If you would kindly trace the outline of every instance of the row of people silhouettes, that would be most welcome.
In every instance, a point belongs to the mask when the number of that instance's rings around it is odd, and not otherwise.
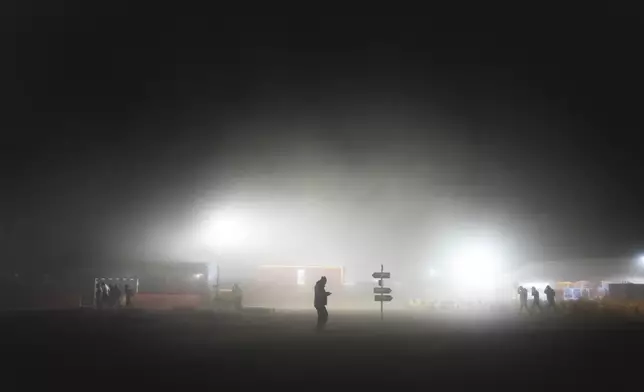
[[[531,309],[529,309],[527,304],[528,290],[520,285],[517,292],[519,296],[520,303],[519,314],[525,309],[526,312],[531,313],[537,309],[542,312],[540,301],[540,294],[534,285],[531,289],[531,293],[533,300]],[[556,310],[555,299],[555,291],[548,284],[544,291],[547,301],[548,309]]]
[[[97,283],[96,282],[95,293],[95,304],[97,309],[120,307],[121,305],[121,300],[122,296],[125,296],[125,304],[127,308],[132,305],[131,300],[134,294],[133,290],[126,283],[123,292],[117,284],[109,285],[102,281]]]

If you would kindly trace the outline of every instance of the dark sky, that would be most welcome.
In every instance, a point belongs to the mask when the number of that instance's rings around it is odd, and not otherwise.
[[[629,255],[643,249],[644,219],[641,137],[642,77],[638,19],[626,16],[588,18],[516,19],[510,24],[482,16],[476,23],[464,19],[438,26],[421,17],[273,17],[209,15],[185,16],[168,9],[166,15],[129,11],[82,10],[69,5],[57,7],[53,2],[18,11],[19,17],[6,17],[3,68],[2,206],[0,263],[5,266],[59,266],[135,257],[153,228],[166,231],[189,225],[195,205],[240,188],[249,199],[256,188],[276,199],[290,193],[322,198],[345,212],[355,205],[373,222],[404,233],[404,223],[439,205],[450,204],[470,221],[497,222],[524,239],[526,257],[554,259]],[[306,192],[297,184],[307,180]]]

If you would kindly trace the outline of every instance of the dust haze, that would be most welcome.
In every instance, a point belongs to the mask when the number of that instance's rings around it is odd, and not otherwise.
[[[343,111],[336,110],[327,114],[293,115],[298,109],[263,117],[249,115],[252,121],[237,120],[225,127],[224,147],[197,170],[198,178],[187,185],[186,196],[175,200],[173,216],[150,220],[143,230],[141,246],[134,249],[116,241],[114,245],[123,255],[146,260],[207,261],[216,256],[219,260],[246,265],[277,264],[306,265],[339,265],[347,268],[347,280],[358,281],[369,278],[372,269],[384,263],[400,278],[427,271],[429,261],[436,261],[448,243],[464,233],[502,236],[516,259],[527,256],[520,249],[537,249],[539,237],[522,238],[531,229],[526,219],[520,215],[520,205],[511,196],[517,187],[502,188],[508,179],[498,178],[493,185],[479,186],[490,178],[470,179],[491,174],[481,170],[493,157],[479,151],[464,136],[459,143],[457,136],[465,132],[438,111],[433,122],[414,121],[413,112],[400,110],[405,104],[393,105],[353,105]],[[201,233],[204,221],[224,210],[248,233],[245,241],[234,249],[215,249],[216,237],[205,242]],[[329,132],[336,132],[340,137],[330,137]]]

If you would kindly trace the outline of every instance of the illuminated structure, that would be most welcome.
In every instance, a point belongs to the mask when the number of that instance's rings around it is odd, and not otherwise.
[[[257,282],[269,282],[277,285],[292,286],[312,286],[322,276],[326,276],[329,285],[339,287],[344,283],[344,268],[335,266],[318,266],[274,265],[261,265],[258,270]]]

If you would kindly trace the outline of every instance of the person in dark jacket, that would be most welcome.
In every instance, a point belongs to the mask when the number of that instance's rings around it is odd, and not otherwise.
[[[544,292],[546,295],[548,305],[548,309],[552,309],[552,310],[556,311],[555,300],[555,291],[549,285],[545,288]]]
[[[324,289],[327,282],[327,278],[323,275],[320,280],[316,282],[314,290],[314,306],[318,314],[317,329],[320,330],[324,329],[325,326],[328,319],[328,313],[326,308],[327,302],[327,297],[332,294]]]
[[[103,292],[102,287],[100,283],[96,283],[95,292],[95,305],[97,309],[102,309],[103,307]]]
[[[243,293],[239,285],[235,283],[232,288],[233,299],[234,301],[234,306],[236,310],[242,310],[242,305]]]
[[[134,294],[132,289],[127,284],[124,286],[125,300],[125,306],[127,307],[131,307],[132,303],[132,298]]]
[[[102,290],[101,299],[101,307],[109,307],[110,295],[110,287],[103,280],[101,283],[101,292]]]
[[[533,297],[533,301],[532,308],[538,308],[540,313],[542,310],[540,304],[540,300],[539,295],[540,297],[539,291],[533,286],[531,290],[531,293]]]
[[[117,308],[120,308],[121,302],[121,291],[117,283],[113,287],[112,293],[113,297],[113,306]]]
[[[520,301],[520,305],[519,314],[524,308],[529,314],[529,310],[527,304],[527,289],[522,286],[519,286],[518,291],[518,293]]]

